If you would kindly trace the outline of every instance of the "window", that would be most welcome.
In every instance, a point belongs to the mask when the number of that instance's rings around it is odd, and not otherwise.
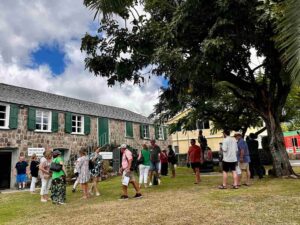
[[[294,147],[298,147],[298,143],[297,138],[292,138],[292,144]]]
[[[149,125],[141,125],[140,127],[140,131],[141,139],[148,139],[150,138],[149,129]]]
[[[78,115],[72,115],[72,133],[79,134],[83,134],[83,130],[84,132],[83,127],[84,124],[83,120],[84,122],[83,118],[85,117]]]
[[[164,130],[163,126],[159,126],[158,131],[158,139],[160,140],[164,140]]]
[[[209,123],[209,121],[205,120],[207,121],[197,121],[197,125],[196,123],[197,126],[197,129],[209,129],[210,128]]]
[[[50,132],[51,130],[51,113],[50,111],[36,110],[36,115],[35,130],[38,131],[45,131]]]
[[[8,128],[9,126],[9,105],[1,104],[0,107],[0,128]]]
[[[126,124],[125,127],[126,125],[125,135],[126,137],[133,138],[133,126],[132,122],[127,122],[126,120]]]

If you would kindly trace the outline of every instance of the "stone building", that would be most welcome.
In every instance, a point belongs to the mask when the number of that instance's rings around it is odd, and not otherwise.
[[[23,152],[27,158],[33,150],[37,152],[47,149],[59,149],[63,152],[64,160],[67,161],[73,155],[77,154],[81,147],[101,146],[100,147],[111,145],[117,146],[124,143],[136,149],[140,149],[142,143],[154,137],[162,148],[166,148],[170,141],[166,131],[166,127],[154,124],[149,118],[125,109],[90,102],[43,92],[25,88],[18,87],[0,83],[0,184],[0,188],[9,188],[13,187],[15,180],[13,173],[14,166],[18,160],[19,153]]]

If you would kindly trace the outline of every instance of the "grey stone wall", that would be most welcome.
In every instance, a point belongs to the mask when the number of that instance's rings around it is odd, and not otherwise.
[[[27,157],[27,148],[43,147],[46,149],[60,148],[64,148],[69,149],[71,154],[78,152],[80,148],[92,144],[97,145],[97,118],[91,116],[91,131],[89,135],[79,135],[69,134],[64,132],[65,126],[64,113],[62,112],[59,113],[59,127],[58,132],[43,132],[27,131],[27,107],[19,110],[18,125],[18,129],[8,129],[10,130],[2,129],[0,131],[0,149],[9,147],[12,148],[17,148],[19,152],[24,152]]]
[[[91,131],[89,135],[77,135],[65,133],[65,127],[64,112],[59,112],[59,127],[58,132],[36,132],[27,130],[27,108],[23,108],[19,110],[18,123],[18,129],[0,129],[0,150],[8,147],[18,149],[18,153],[24,152],[27,157],[28,148],[42,147],[46,149],[61,148],[65,148],[70,150],[70,155],[78,153],[80,147],[95,146],[98,144],[98,138],[97,117],[91,117]],[[141,149],[141,145],[146,141],[150,145],[149,140],[140,139],[139,123],[133,123],[133,128],[134,138],[125,138],[125,121],[115,120],[109,119],[109,142],[112,144],[118,145],[125,143],[137,149]],[[169,135],[167,140],[156,140],[157,144],[164,150],[171,142]],[[150,126],[150,138],[154,138],[154,126]]]
[[[149,146],[150,142],[150,139],[154,139],[154,135],[155,129],[154,131],[154,126],[150,125],[150,138],[149,140],[143,139],[140,138],[140,124],[136,123],[133,123],[133,138],[129,138],[125,137],[125,121],[113,120],[109,120],[109,125],[110,141],[111,143],[116,145],[120,145],[124,143],[136,149],[141,149],[143,143],[147,143]],[[171,144],[171,140],[169,135],[167,140],[156,140],[156,142],[161,148],[162,149],[167,149],[167,146]]]

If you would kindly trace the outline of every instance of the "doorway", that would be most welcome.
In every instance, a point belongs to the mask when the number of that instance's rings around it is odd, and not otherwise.
[[[10,188],[11,180],[11,174],[12,156],[12,152],[0,152],[0,172],[1,170],[0,177],[0,189],[8,189]]]

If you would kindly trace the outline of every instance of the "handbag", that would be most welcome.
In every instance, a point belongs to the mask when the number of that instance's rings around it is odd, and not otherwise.
[[[138,164],[140,164],[144,163],[144,158],[142,154],[141,155],[140,159],[138,159]]]
[[[52,162],[50,166],[50,171],[58,172],[62,170],[62,165],[58,163]]]

